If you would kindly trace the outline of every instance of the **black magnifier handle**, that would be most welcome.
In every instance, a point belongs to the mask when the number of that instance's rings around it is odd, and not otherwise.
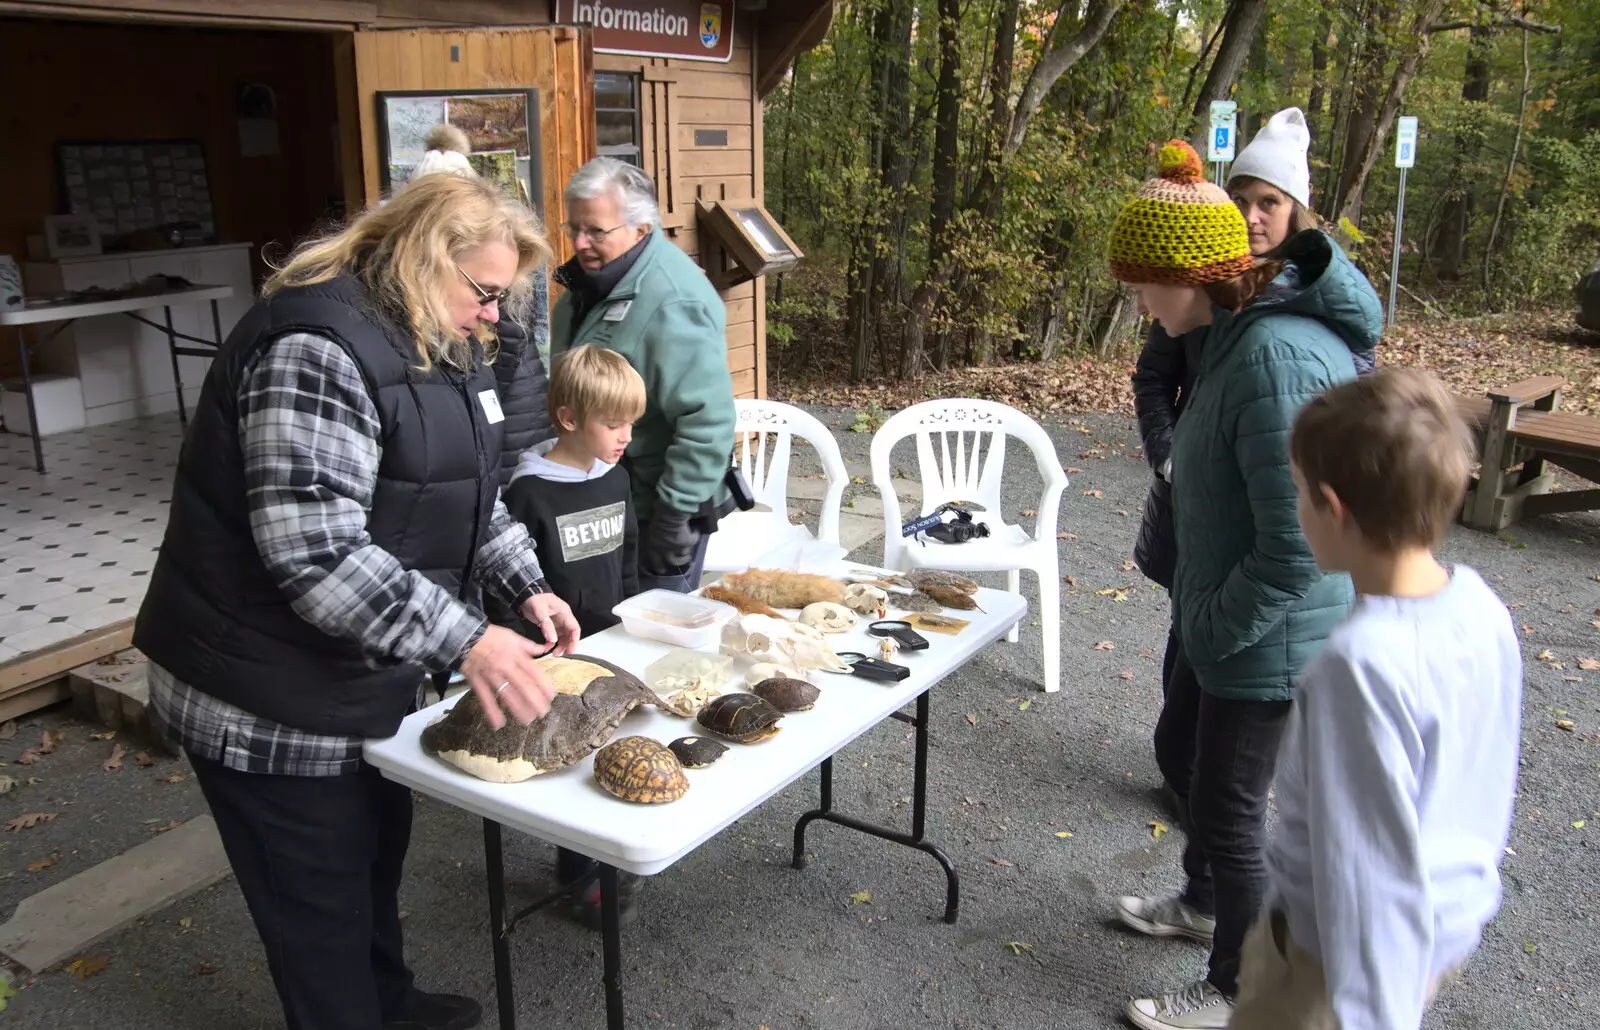
[[[853,674],[864,678],[885,681],[900,681],[909,677],[910,669],[907,667],[875,659],[858,652],[839,652],[838,656],[851,666]]]
[[[899,620],[883,620],[874,622],[869,625],[869,631],[872,635],[882,637],[891,637],[899,642],[904,649],[913,651],[926,649],[930,646],[928,640],[913,629],[909,623]]]

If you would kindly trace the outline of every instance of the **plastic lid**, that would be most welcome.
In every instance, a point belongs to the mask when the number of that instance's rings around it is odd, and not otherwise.
[[[696,630],[706,628],[731,617],[733,609],[723,603],[659,588],[643,592],[625,600],[613,608],[613,615],[644,619],[681,629]]]

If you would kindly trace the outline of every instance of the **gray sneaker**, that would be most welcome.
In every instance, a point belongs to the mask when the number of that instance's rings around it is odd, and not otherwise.
[[[1200,980],[1180,990],[1151,998],[1134,999],[1128,1003],[1125,1013],[1129,1021],[1141,1030],[1224,1030],[1229,1023],[1235,1005],[1206,980]]]
[[[1147,935],[1160,937],[1185,936],[1207,944],[1211,943],[1215,926],[1215,918],[1200,913],[1182,900],[1178,894],[1160,898],[1120,897],[1116,902],[1118,918],[1126,925]]]

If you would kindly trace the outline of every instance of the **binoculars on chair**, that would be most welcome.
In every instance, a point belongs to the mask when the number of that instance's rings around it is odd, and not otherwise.
[[[989,537],[990,528],[984,522],[975,522],[970,511],[955,502],[941,505],[929,514],[906,523],[902,528],[903,536],[925,535],[946,544],[961,544],[973,539]],[[946,521],[946,515],[954,516],[951,520]]]

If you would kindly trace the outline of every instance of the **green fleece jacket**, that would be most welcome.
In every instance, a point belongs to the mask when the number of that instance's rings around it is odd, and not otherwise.
[[[1295,414],[1313,396],[1356,375],[1358,360],[1365,366],[1381,333],[1381,307],[1374,290],[1329,236],[1309,230],[1288,241],[1285,272],[1237,315],[1218,308],[1202,348],[1201,367],[1192,395],[1175,431],[1171,468],[1178,558],[1172,597],[1182,645],[1204,691],[1227,699],[1292,700],[1294,679],[1346,614],[1353,597],[1348,576],[1321,574],[1298,525],[1296,494],[1289,467],[1288,442]]]
[[[726,308],[702,269],[658,230],[617,285],[575,325],[573,295],[567,291],[554,304],[551,316],[552,360],[567,349],[586,344],[602,345],[623,355],[645,380],[647,408],[635,425],[627,456],[637,516],[643,524],[658,503],[712,524],[729,497],[724,481],[734,444],[735,411],[732,381],[727,365]]]

